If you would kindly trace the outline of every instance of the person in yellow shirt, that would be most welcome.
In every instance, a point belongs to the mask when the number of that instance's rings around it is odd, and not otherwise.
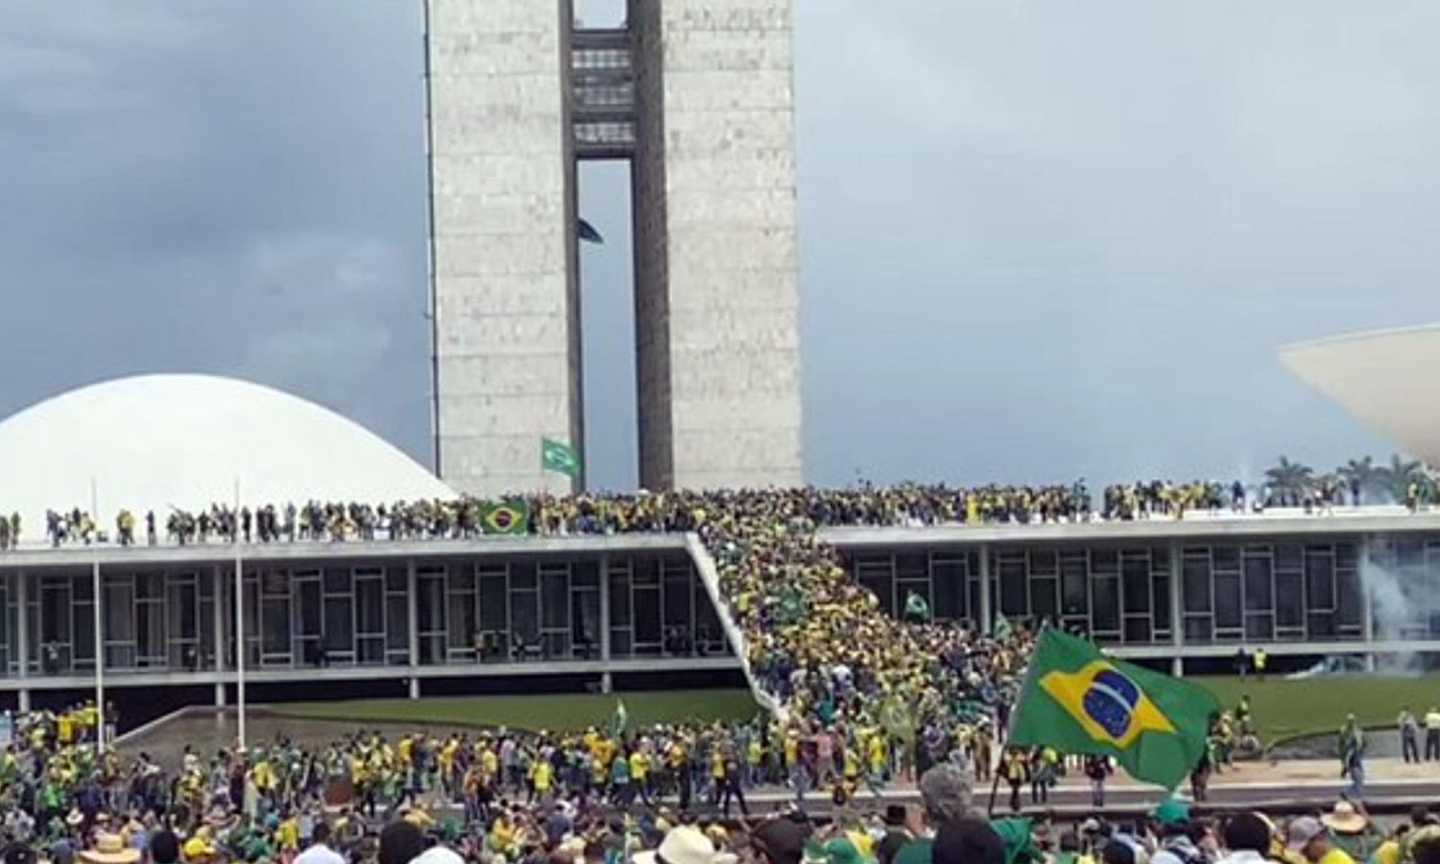
[[[531,794],[527,799],[527,804],[537,798],[543,800],[549,796],[552,787],[553,775],[553,767],[547,758],[537,757],[532,765],[530,777],[531,781]]]
[[[722,745],[718,743],[713,746],[710,759],[711,797],[711,803],[718,806],[725,777],[725,753]]]
[[[1286,843],[1287,859],[1293,856],[1298,856],[1309,864],[1355,864],[1354,860],[1342,849],[1332,844],[1328,830],[1318,819],[1306,815],[1292,820],[1286,834]]]
[[[629,756],[630,778],[632,786],[646,806],[651,806],[649,769],[650,765],[649,755],[640,747],[636,747]]]
[[[679,801],[678,806],[681,811],[688,810],[691,801],[692,791],[692,782],[689,757],[684,741],[678,738],[671,743],[666,755],[667,766],[677,786]]]
[[[760,782],[763,768],[764,756],[764,748],[759,735],[753,735],[748,742],[746,756],[746,771],[743,780],[745,786],[752,786]]]
[[[494,784],[498,781],[499,761],[498,756],[492,747],[486,746],[480,755],[480,764],[487,784]]]
[[[888,746],[884,732],[877,730],[868,738],[868,754],[869,768],[872,783],[878,786],[884,783],[888,772],[889,762]]]
[[[297,853],[299,849],[300,832],[298,818],[287,808],[281,821],[276,828],[275,837],[276,844],[281,852]]]

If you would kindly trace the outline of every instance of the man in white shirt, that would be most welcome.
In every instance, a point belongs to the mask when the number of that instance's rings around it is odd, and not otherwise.
[[[322,820],[314,826],[311,845],[302,851],[296,858],[294,864],[347,864],[346,859],[327,845],[331,835],[329,824]]]

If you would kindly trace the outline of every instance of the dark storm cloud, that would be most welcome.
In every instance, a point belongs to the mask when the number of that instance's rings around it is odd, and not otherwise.
[[[420,119],[420,13],[414,4],[46,3],[9,4],[0,38],[0,153],[7,199],[0,253],[9,264],[0,349],[9,368],[23,369],[0,394],[0,414],[84,382],[145,370],[195,370],[240,375],[291,389],[341,409],[420,456],[425,453],[424,192],[423,131]]]
[[[1440,10],[1427,3],[1067,3],[798,0],[797,79],[809,476],[819,482],[912,477],[1058,479],[1256,472],[1281,451],[1322,463],[1386,446],[1279,370],[1277,344],[1344,330],[1440,319],[1437,185]],[[0,32],[0,301],[0,360],[11,373],[0,393],[0,415],[84,382],[143,370],[199,370],[252,377],[330,404],[428,461],[420,6],[418,2],[50,2],[9,2]],[[582,177],[582,209],[608,241],[584,252],[591,473],[602,486],[628,485],[634,478],[625,172],[608,165]]]

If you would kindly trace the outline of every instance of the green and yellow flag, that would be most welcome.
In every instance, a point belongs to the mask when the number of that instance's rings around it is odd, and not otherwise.
[[[528,503],[523,499],[515,498],[496,503],[485,503],[481,509],[481,517],[482,529],[485,534],[526,534],[528,530]]]
[[[556,472],[575,478],[579,477],[581,466],[581,462],[578,454],[574,448],[565,443],[547,438],[542,438],[541,445],[541,456],[542,470]]]
[[[1063,753],[1113,756],[1134,778],[1173,789],[1188,776],[1206,748],[1210,719],[1221,708],[1208,689],[1104,656],[1094,644],[1051,628],[1040,635],[1011,725],[1009,743],[1024,747],[1049,746]]]

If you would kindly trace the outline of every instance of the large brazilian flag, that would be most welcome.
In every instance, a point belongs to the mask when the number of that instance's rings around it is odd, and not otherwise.
[[[1221,709],[1211,692],[1199,686],[1104,656],[1094,644],[1050,628],[1041,633],[1011,724],[1009,743],[1020,746],[1050,746],[1063,753],[1113,756],[1134,778],[1174,789],[1198,763],[1206,747],[1210,720]]]
[[[482,530],[486,534],[526,534],[528,530],[528,504],[524,499],[515,498],[495,503],[482,504],[481,513]]]

